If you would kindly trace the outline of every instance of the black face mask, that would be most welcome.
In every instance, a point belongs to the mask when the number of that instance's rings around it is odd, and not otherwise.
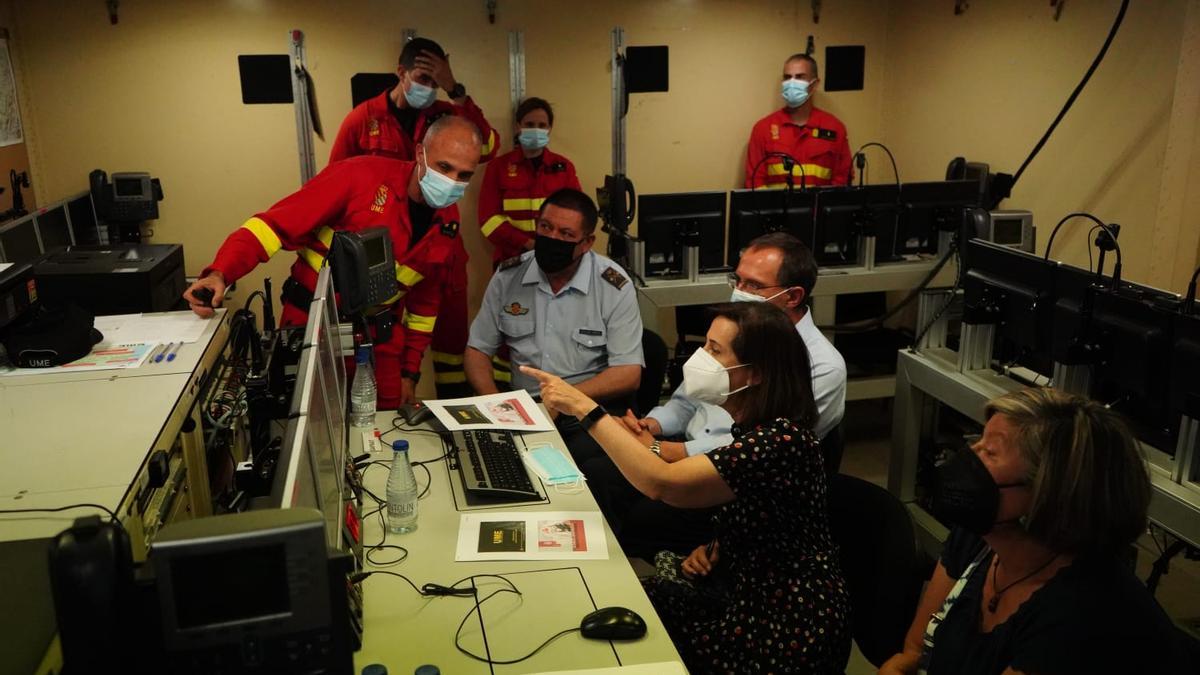
[[[542,235],[538,235],[535,240],[535,259],[539,267],[547,274],[556,274],[566,269],[575,261],[574,250],[578,242],[565,241]]]
[[[947,524],[960,526],[972,533],[982,537],[996,526],[1000,499],[1000,489],[1023,486],[1024,483],[997,484],[982,461],[974,451],[963,450],[939,467],[932,502],[933,514]]]

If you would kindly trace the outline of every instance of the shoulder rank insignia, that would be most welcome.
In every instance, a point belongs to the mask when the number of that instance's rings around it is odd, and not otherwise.
[[[442,234],[453,239],[458,234],[459,228],[459,223],[456,221],[451,221],[442,224],[440,229]]]
[[[820,128],[812,128],[812,135],[813,137],[831,141],[836,140],[838,136],[836,131]]]
[[[502,261],[497,268],[499,270],[506,270],[515,267],[521,263],[521,256],[517,255]]]
[[[608,267],[601,275],[602,278],[616,288],[621,289],[629,280],[624,276],[614,267]]]
[[[522,316],[528,314],[529,308],[524,307],[518,302],[514,302],[502,308],[504,312],[513,316]]]

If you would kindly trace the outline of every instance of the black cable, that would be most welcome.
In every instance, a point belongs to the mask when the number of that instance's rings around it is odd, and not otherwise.
[[[807,176],[803,165],[797,160],[789,154],[775,151],[766,153],[755,165],[750,176],[751,191],[755,191],[758,187],[755,178],[757,177],[758,171],[767,160],[774,157],[788,160],[795,166],[800,168],[802,181],[801,182],[801,192],[807,188]],[[763,185],[766,186],[766,181],[767,175],[763,176]],[[786,175],[791,181],[791,173],[789,170]]]
[[[938,310],[925,325],[916,333],[912,343],[912,347],[914,351],[918,350],[920,342],[927,333],[938,321],[951,305],[955,298],[957,292],[961,285],[963,274],[961,260],[961,255],[956,263],[956,275],[955,282],[948,295],[946,300]],[[951,247],[951,252],[958,253],[958,249],[957,244],[952,242]]]
[[[862,156],[865,162],[865,155],[862,151],[870,147],[879,147],[885,151],[889,158],[893,169],[895,181],[897,188],[901,189],[901,181],[898,174],[897,164],[891,151],[884,144],[877,142],[869,142],[860,147],[854,154],[854,156]],[[864,164],[864,172],[865,170],[865,163]]]
[[[1079,83],[1069,97],[1057,116],[1014,175],[1011,182],[1007,187],[1007,191],[1011,194],[1011,188],[1017,183],[1027,167],[1040,151],[1063,118],[1067,113],[1104,58],[1122,23],[1130,0],[1123,0],[1112,26],[1099,52]]]
[[[123,525],[115,512],[108,508],[99,504],[91,503],[78,503],[64,506],[57,507],[18,509],[0,509],[0,514],[39,513],[52,513],[65,511],[80,508],[94,508],[102,511],[108,514],[114,524],[123,529]]]
[[[851,333],[864,332],[878,328],[917,298],[923,290],[929,286],[948,261],[955,255],[957,247],[953,240],[948,250],[916,287],[896,305],[879,317],[841,324],[818,326],[820,330],[836,333]]]

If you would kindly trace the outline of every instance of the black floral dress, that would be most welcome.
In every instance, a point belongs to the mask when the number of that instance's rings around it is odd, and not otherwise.
[[[733,425],[734,442],[707,455],[737,498],[722,507],[716,517],[719,543],[719,563],[713,575],[724,578],[722,600],[714,600],[712,593],[682,594],[678,586],[657,575],[646,582],[647,592],[691,673],[842,673],[851,649],[850,602],[838,561],[838,551],[831,534],[827,509],[827,490],[820,449],[813,433],[782,417],[749,430]]]

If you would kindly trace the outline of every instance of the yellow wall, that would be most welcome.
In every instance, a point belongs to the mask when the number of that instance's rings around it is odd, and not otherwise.
[[[166,193],[153,240],[184,243],[189,273],[198,272],[224,237],[246,218],[299,186],[292,107],[241,104],[236,55],[285,52],[289,28],[307,32],[309,63],[328,140],[350,108],[349,79],[354,72],[392,70],[405,27],[441,41],[461,79],[509,145],[511,136],[506,37],[511,28],[525,33],[528,93],[551,99],[558,115],[551,146],[574,160],[589,194],[610,169],[610,28],[624,26],[628,44],[668,44],[671,49],[671,92],[634,96],[629,117],[629,173],[641,193],[733,188],[740,184],[748,128],[780,104],[777,81],[781,60],[815,34],[818,58],[830,44],[865,44],[868,64],[865,91],[818,95],[818,103],[846,121],[852,145],[880,139],[892,146],[904,180],[937,179],[955,154],[990,162],[995,170],[1013,171],[1046,127],[1095,54],[1119,5],[1118,0],[1069,3],[1059,23],[1052,20],[1045,0],[975,3],[960,17],[945,0],[842,1],[824,4],[820,24],[814,25],[808,0],[737,2],[722,0],[561,2],[501,1],[495,26],[488,23],[482,1],[327,2],[318,0],[227,0],[206,2],[123,0],[118,25],[110,27],[103,3],[91,0],[27,3],[3,1],[13,14],[13,48],[21,79],[33,177],[43,202],[83,188],[90,169],[147,170],[161,178]],[[1083,209],[1124,225],[1127,277],[1146,275],[1155,254],[1148,232],[1156,220],[1175,88],[1200,86],[1177,78],[1183,20],[1197,0],[1135,1],[1109,56],[1066,120],[1025,175],[1008,205],[1033,209],[1043,242],[1055,220],[1070,210]],[[474,187],[462,204],[465,240],[472,255],[472,306],[476,305],[487,277],[489,251],[475,225]],[[1081,222],[1061,234],[1055,257],[1087,263]],[[281,282],[290,259],[285,253],[266,267]],[[324,167],[329,144],[317,140],[318,167]],[[875,169],[873,180],[890,180],[890,171]],[[1196,251],[1197,241],[1165,246]],[[253,274],[240,296],[261,283]],[[1184,151],[1197,143],[1187,135]]]
[[[956,17],[944,1],[892,2],[890,37],[893,50],[888,72],[884,134],[900,161],[903,180],[941,179],[948,160],[957,154],[991,163],[993,171],[1015,172],[1060,109],[1101,46],[1121,3],[1117,0],[1068,3],[1059,22],[1052,21],[1049,3],[1033,0],[972,4],[964,14]],[[1053,136],[1022,177],[1006,206],[1033,210],[1042,251],[1054,223],[1073,210],[1089,211],[1107,222],[1120,223],[1126,278],[1147,279],[1155,252],[1151,250],[1174,87],[1186,2],[1134,1],[1105,60]],[[1078,265],[1087,265],[1087,220],[1078,219],[1064,226],[1055,243],[1053,257]],[[1159,282],[1182,293],[1180,282],[1167,279]]]

